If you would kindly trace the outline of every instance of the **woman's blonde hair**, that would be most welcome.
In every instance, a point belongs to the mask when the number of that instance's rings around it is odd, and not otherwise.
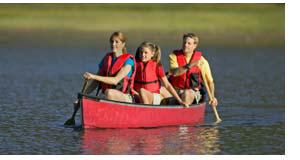
[[[156,61],[157,64],[161,64],[161,50],[159,46],[153,43],[145,41],[146,42],[141,43],[139,47],[137,48],[135,57],[137,61],[141,61],[141,59],[140,55],[143,47],[147,47],[150,48],[151,51],[154,52],[154,57],[153,55],[152,60]]]
[[[124,34],[122,32],[118,31],[113,33],[112,32],[112,36],[111,34],[109,41],[110,39],[110,44],[113,40],[113,38],[117,38],[121,40],[122,43],[125,43],[126,42],[126,38]],[[122,49],[122,53],[127,53],[126,47],[126,43]]]

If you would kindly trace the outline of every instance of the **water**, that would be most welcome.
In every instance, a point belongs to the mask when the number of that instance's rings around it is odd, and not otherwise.
[[[216,94],[220,104],[218,109],[223,122],[217,126],[213,124],[214,116],[210,106],[206,112],[206,125],[166,127],[143,129],[96,129],[83,130],[79,128],[67,128],[62,125],[72,114],[72,102],[76,97],[76,92],[81,91],[82,75],[85,71],[95,72],[98,62],[104,56],[98,48],[55,48],[51,47],[37,48],[2,48],[0,50],[0,87],[1,91],[0,98],[0,154],[124,154],[251,154],[273,154],[280,155],[285,154],[285,105],[284,48],[203,48],[204,56],[209,60],[216,85]],[[167,53],[172,49],[165,49],[163,59],[163,64],[167,69]]]

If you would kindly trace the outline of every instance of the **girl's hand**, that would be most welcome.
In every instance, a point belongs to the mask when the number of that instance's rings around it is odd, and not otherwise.
[[[84,78],[86,78],[88,80],[94,79],[94,75],[88,72],[85,72],[84,76],[83,74]]]
[[[138,95],[139,97],[139,93],[133,89],[132,91],[134,95]]]
[[[218,102],[216,98],[214,98],[208,103],[214,107],[216,107],[218,104]]]
[[[182,107],[189,108],[189,105],[185,102],[181,101],[180,104],[184,106]]]

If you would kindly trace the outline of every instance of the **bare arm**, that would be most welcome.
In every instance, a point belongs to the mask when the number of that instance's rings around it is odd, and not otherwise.
[[[170,71],[169,69],[169,74],[176,76],[180,75],[186,72],[188,70],[183,67],[179,67],[178,64],[176,56],[174,53],[171,53],[169,56],[169,65]]]
[[[212,95],[212,97],[215,97],[214,92],[215,92],[215,88],[214,83],[213,81],[208,81],[207,84],[208,82],[208,86]]]
[[[129,73],[131,69],[131,65],[125,65],[125,66],[121,68],[121,69],[117,74],[115,77],[107,77],[95,75],[88,72],[87,71],[84,75],[84,77],[88,79],[92,79],[98,81],[108,84],[112,85],[116,85]]]
[[[138,95],[139,97],[139,94],[136,90],[132,89],[132,91],[134,95]]]
[[[214,82],[213,80],[211,70],[208,62],[203,56],[202,60],[203,59],[200,63],[200,67],[202,72],[204,72],[201,74],[205,74],[204,75],[207,80],[207,89],[208,87],[210,94],[211,92],[212,100],[210,100],[210,103],[215,106],[217,106],[218,102],[216,98],[215,97],[215,87]]]
[[[186,107],[190,107],[188,105],[184,103],[177,93],[173,87],[169,82],[166,76],[162,77],[161,79],[166,89],[175,97],[178,102]]]
[[[184,73],[188,71],[188,68],[184,66],[182,66],[171,70],[172,74],[175,76],[179,76]],[[189,67],[191,67],[195,66],[199,64],[200,60],[196,60],[198,61],[194,61],[190,63],[189,62]]]
[[[184,67],[179,67],[171,70],[171,74],[173,74],[173,76],[179,76],[187,71],[188,69]]]
[[[217,106],[218,104],[217,98],[215,96],[215,86],[213,81],[208,81],[207,83],[209,84],[207,84],[209,89],[212,96],[212,100],[210,102],[213,106]]]

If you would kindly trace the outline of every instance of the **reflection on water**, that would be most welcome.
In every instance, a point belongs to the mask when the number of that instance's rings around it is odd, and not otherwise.
[[[148,129],[98,129],[90,129],[84,130],[82,137],[82,146],[83,154],[152,154],[216,154],[220,152],[219,137],[219,132],[217,127],[205,128],[199,128],[187,126],[183,126],[179,127],[164,127]]]

